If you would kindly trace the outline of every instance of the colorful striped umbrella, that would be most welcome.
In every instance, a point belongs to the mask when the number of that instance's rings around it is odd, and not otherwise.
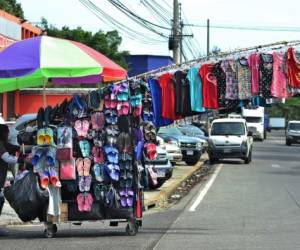
[[[49,79],[55,83],[98,83],[100,80],[107,81],[121,80],[126,78],[127,74],[126,70],[121,67],[97,51],[83,44],[77,42],[45,36],[41,36],[17,42],[13,44],[0,53],[0,82],[0,93],[28,87],[43,86]]]

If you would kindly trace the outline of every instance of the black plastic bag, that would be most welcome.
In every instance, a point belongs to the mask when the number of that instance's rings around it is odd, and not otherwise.
[[[15,181],[13,185],[4,189],[4,196],[8,201],[10,205],[15,211],[18,215],[20,219],[24,222],[30,221],[36,219],[37,217],[41,219],[45,210],[45,208],[48,204],[49,196],[48,191],[40,188],[37,175],[31,171],[30,171],[19,180]]]

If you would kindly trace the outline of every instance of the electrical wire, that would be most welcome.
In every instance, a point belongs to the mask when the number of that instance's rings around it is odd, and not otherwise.
[[[121,32],[127,37],[131,39],[140,41],[146,44],[159,44],[166,41],[164,41],[155,39],[146,35],[146,34],[137,31],[127,26],[126,26],[114,18],[112,17],[102,10],[92,2],[88,0],[79,0],[81,4],[82,4],[90,11],[99,19],[106,24],[111,27],[116,28]]]
[[[300,28],[294,27],[284,27],[258,26],[242,26],[224,25],[210,25],[210,28],[220,29],[239,30],[261,31],[265,31],[282,32],[300,32]],[[187,24],[187,26],[189,26],[199,28],[206,28],[207,26],[208,25],[194,24]]]
[[[161,12],[162,8],[160,9],[157,8],[150,3],[150,1],[146,0],[142,0],[141,2],[149,12],[157,21],[162,22],[168,25],[169,25],[170,28],[168,29],[171,29],[171,19],[172,19],[169,13],[167,12]]]
[[[123,4],[118,0],[108,0],[108,2],[109,2],[120,11],[122,12],[128,17],[134,21],[139,24],[143,27],[155,33],[160,36],[167,38],[168,36],[158,31],[153,27],[151,26],[155,26],[157,28],[165,29],[169,30],[169,28],[155,24],[137,15],[129,9]]]

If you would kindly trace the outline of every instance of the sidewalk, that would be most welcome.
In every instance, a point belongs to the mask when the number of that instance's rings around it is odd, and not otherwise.
[[[144,205],[146,210],[151,209],[149,208],[163,206],[168,200],[168,199],[182,183],[186,180],[196,172],[203,166],[206,157],[203,157],[198,163],[197,165],[193,166],[188,166],[183,163],[174,167],[173,174],[172,178],[165,182],[162,187],[156,190],[150,191],[145,192],[144,197]],[[6,201],[3,208],[2,214],[0,217],[0,225],[13,225],[24,224],[18,217],[7,201]]]
[[[184,164],[180,165],[177,165],[174,167],[173,174],[172,178],[165,182],[162,187],[156,190],[150,191],[145,192],[144,197],[144,204],[145,210],[147,210],[154,207],[163,207],[164,205],[179,186],[196,172],[203,166],[206,159],[206,157],[202,157],[202,158],[198,163],[197,165],[193,166],[188,166]]]

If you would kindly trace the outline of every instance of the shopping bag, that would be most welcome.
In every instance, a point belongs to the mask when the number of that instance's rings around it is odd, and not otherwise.
[[[72,147],[73,149],[72,136],[72,129],[71,127],[61,126],[63,127],[58,127],[57,132],[57,148],[56,157],[58,161],[70,161],[72,158],[73,152]]]
[[[65,161],[70,161],[72,157],[72,148],[57,148],[56,154],[56,158],[57,160],[62,162]]]
[[[156,186],[158,184],[157,177],[158,177],[156,172],[154,170],[152,166],[149,166],[148,169],[150,180],[152,185]]]
[[[49,196],[48,191],[40,188],[37,175],[31,171],[27,172],[22,178],[15,181],[12,186],[4,188],[4,195],[10,205],[15,211],[18,215],[20,219],[24,222],[30,221],[36,219],[37,217],[42,218],[42,214],[45,210],[45,208],[48,204]]]
[[[76,172],[75,163],[74,159],[72,159],[68,161],[64,161],[60,163],[60,179],[63,180],[76,180]]]

